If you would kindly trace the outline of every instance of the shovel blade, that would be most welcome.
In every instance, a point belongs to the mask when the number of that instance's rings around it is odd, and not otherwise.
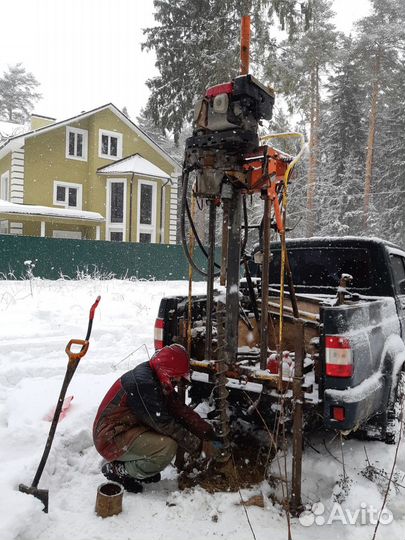
[[[44,506],[43,511],[46,513],[48,513],[49,490],[39,489],[38,488],[31,486],[27,486],[23,484],[19,484],[19,490],[20,492],[32,495],[37,498],[42,502]]]

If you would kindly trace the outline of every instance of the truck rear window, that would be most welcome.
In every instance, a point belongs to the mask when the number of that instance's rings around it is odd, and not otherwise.
[[[298,289],[314,287],[330,287],[335,289],[338,285],[342,273],[353,275],[353,281],[351,289],[364,290],[369,289],[372,284],[372,261],[368,250],[359,248],[309,248],[301,248],[288,249],[290,264],[293,276],[293,280]],[[274,250],[273,259],[270,266],[270,285],[279,286],[280,272],[280,251]]]

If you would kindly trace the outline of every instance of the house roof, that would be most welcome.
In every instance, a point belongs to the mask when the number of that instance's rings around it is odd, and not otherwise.
[[[37,135],[47,133],[53,130],[70,124],[70,123],[79,121],[104,110],[108,109],[117,116],[131,129],[141,138],[150,145],[166,160],[175,168],[176,173],[180,172],[180,164],[175,160],[149,136],[125,115],[111,102],[102,106],[80,114],[62,121],[57,122],[36,130],[28,131],[28,132],[10,137],[0,144],[0,159],[10,152],[21,148],[24,144],[25,140],[36,136]]]
[[[129,156],[110,164],[97,169],[97,174],[103,175],[126,174],[135,174],[139,176],[149,177],[170,179],[170,176],[161,169],[137,153],[136,154]]]
[[[35,205],[16,204],[0,199],[0,215],[19,215],[20,217],[27,216],[33,216],[54,217],[67,220],[79,220],[97,222],[104,222],[105,220],[103,216],[96,212],[85,211],[67,208],[58,208]]]

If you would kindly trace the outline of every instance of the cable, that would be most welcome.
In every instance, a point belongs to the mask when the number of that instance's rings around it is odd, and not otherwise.
[[[186,200],[185,208],[187,212],[187,216],[194,236],[201,250],[208,260],[208,254],[203,245],[200,239],[197,231],[195,227],[194,221],[192,217],[187,199]],[[220,269],[220,265],[214,262],[215,268],[216,266],[219,270]],[[201,210],[200,206],[199,209]],[[197,204],[198,206],[198,201]]]
[[[181,204],[180,229],[181,241],[184,252],[189,263],[195,271],[204,277],[208,277],[208,273],[199,268],[191,256],[189,250],[187,243],[185,227],[185,215],[187,211],[188,206],[187,201],[187,195],[189,176],[190,171],[194,169],[195,167],[183,169],[182,182],[183,188]],[[198,236],[195,231],[194,225],[191,220],[190,224],[193,230],[193,232],[200,247],[207,258],[209,257],[202,245]],[[218,273],[214,273],[214,277],[219,277],[219,271]]]

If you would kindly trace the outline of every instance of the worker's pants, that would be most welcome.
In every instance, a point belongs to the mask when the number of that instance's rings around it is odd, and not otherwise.
[[[144,479],[154,475],[162,470],[171,462],[177,451],[177,444],[172,438],[160,434],[154,431],[146,431],[137,437],[131,446],[125,454],[118,459],[125,462],[125,467],[128,473],[133,477],[137,479]]]

